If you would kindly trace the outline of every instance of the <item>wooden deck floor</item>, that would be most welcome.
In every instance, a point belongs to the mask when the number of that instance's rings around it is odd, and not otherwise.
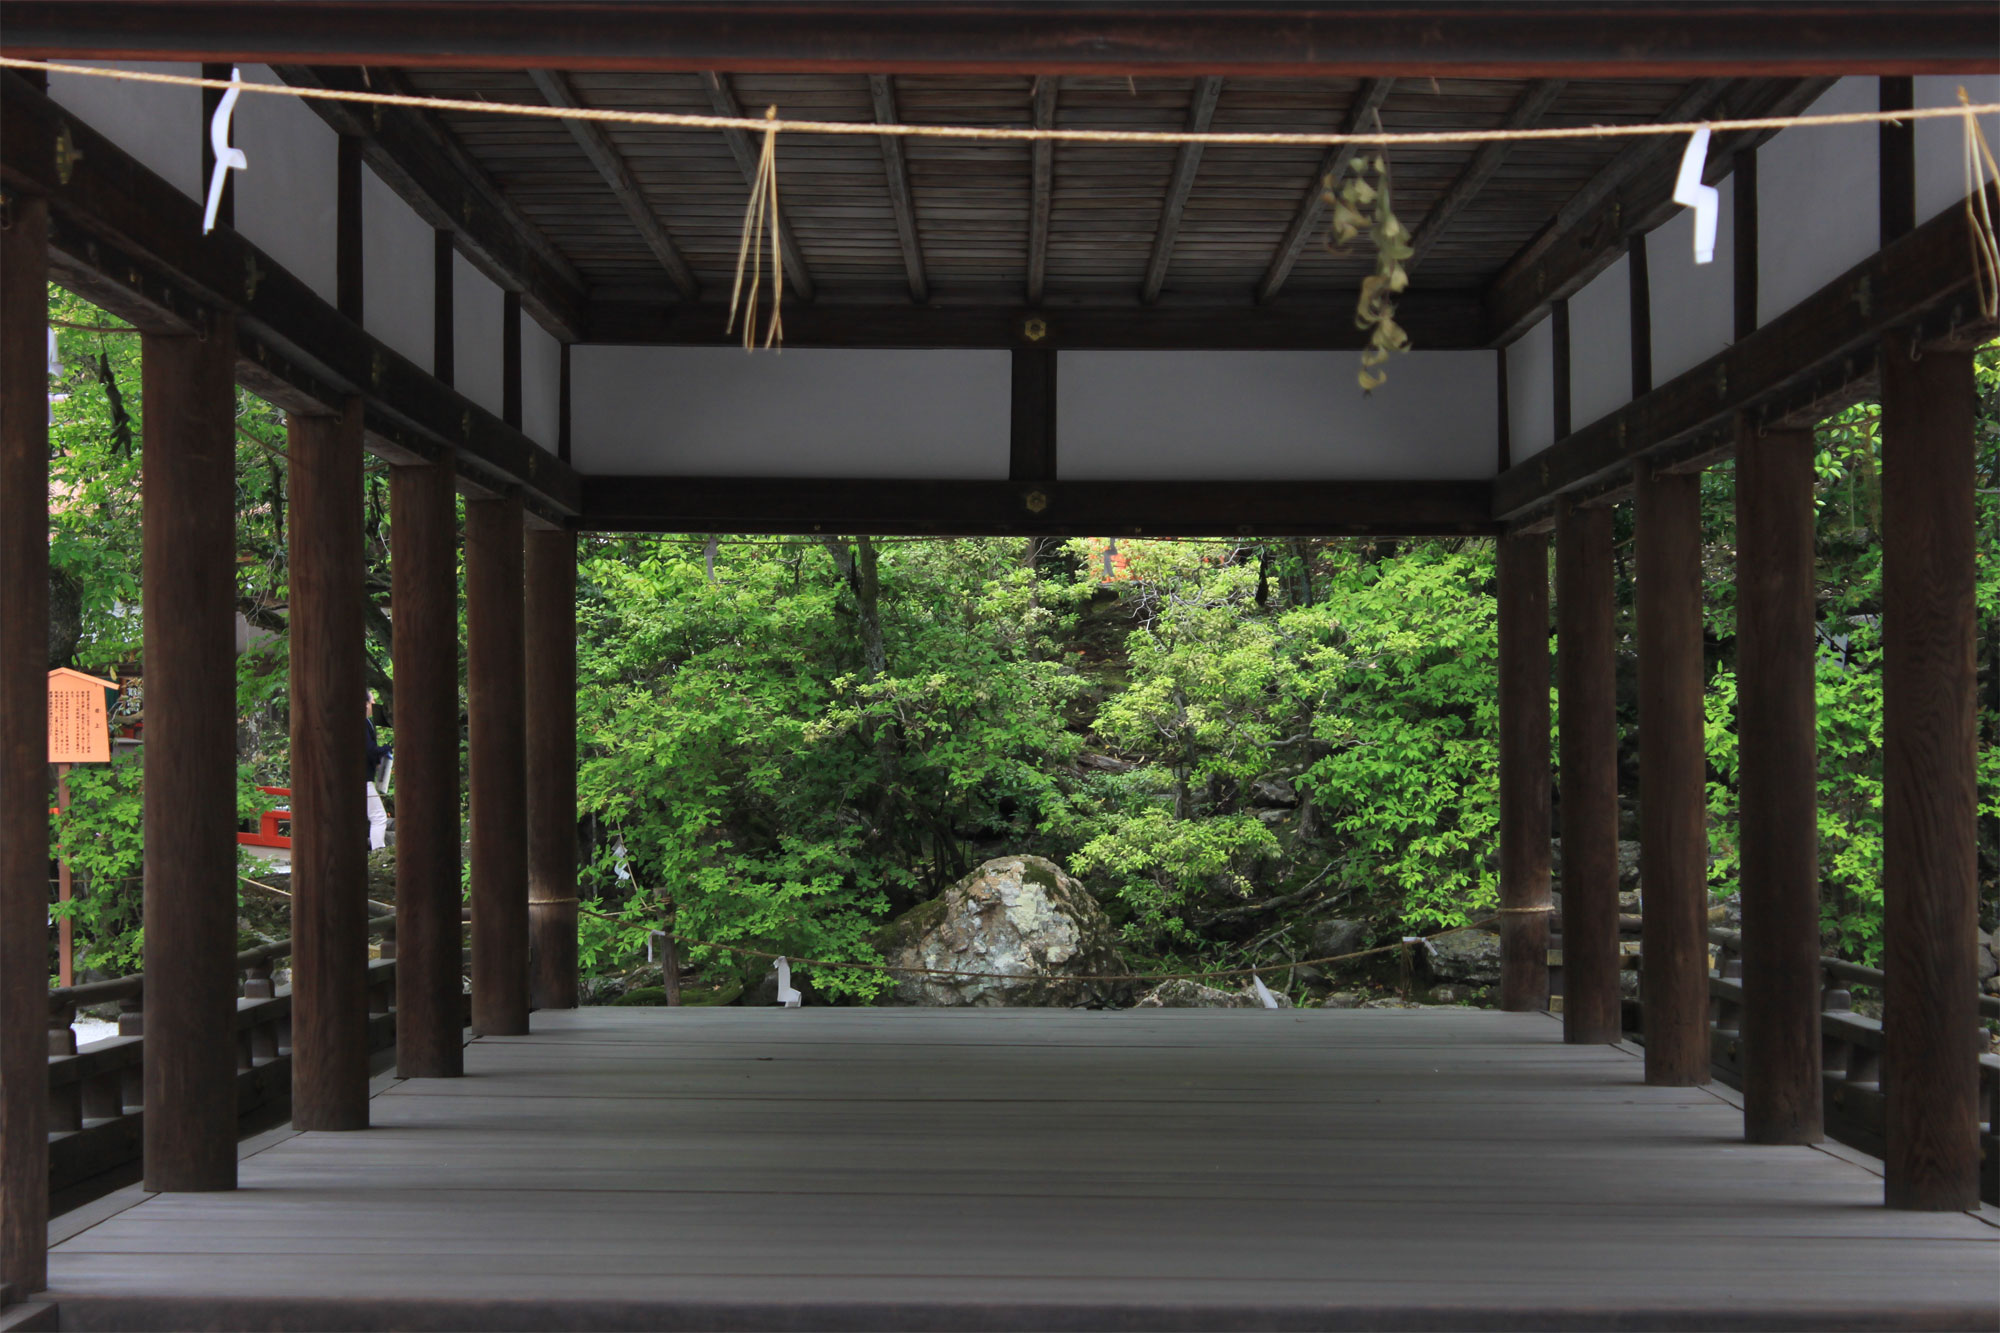
[[[277,1135],[244,1160],[236,1194],[141,1196],[56,1247],[51,1270],[65,1328],[1311,1328],[2000,1327],[2000,1230],[1976,1216],[1893,1214],[1879,1207],[1881,1182],[1857,1161],[1816,1149],[1743,1146],[1737,1110],[1706,1091],[1646,1088],[1628,1051],[1564,1047],[1547,1017],[1464,1011],[595,1010],[536,1014],[534,1036],[473,1042],[464,1080],[385,1083],[368,1133]]]

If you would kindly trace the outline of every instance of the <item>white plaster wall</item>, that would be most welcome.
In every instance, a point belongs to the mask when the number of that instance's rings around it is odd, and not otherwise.
[[[1733,341],[1734,319],[1733,262],[1733,205],[1734,175],[1719,181],[1719,224],[1714,262],[1700,266],[1693,262],[1693,213],[1685,208],[1647,236],[1653,380],[1659,386],[1726,348]],[[1760,224],[1760,238],[1774,234]]]
[[[560,343],[533,319],[524,317],[522,321],[522,428],[525,434],[552,452],[558,448],[560,432]]]
[[[1623,256],[1570,299],[1571,385],[1572,425],[1578,429],[1602,418],[1631,400],[1631,339],[1629,262]]]
[[[1915,134],[1917,221],[1922,224],[1945,209],[1962,203],[1966,193],[1963,159],[1964,130],[1962,118],[1916,121]],[[1958,107],[1957,90],[1963,86],[1972,104],[2000,104],[2000,76],[1987,75],[1920,76],[1913,80],[1915,107]],[[2000,116],[1981,117],[1981,124],[1989,144],[2000,152]]]
[[[505,304],[502,290],[469,262],[461,253],[453,252],[454,385],[460,393],[499,417],[504,411],[503,357],[504,353],[502,322]]]
[[[232,142],[244,151],[249,166],[233,175],[235,229],[331,304],[337,300],[336,236],[338,137],[300,98],[245,93],[236,104]],[[281,83],[267,66],[242,66],[245,82]]]
[[[433,369],[435,293],[433,229],[364,163],[363,172],[363,323],[369,332],[427,371]]]
[[[205,199],[205,183],[201,178],[201,146],[206,129],[201,117],[201,91],[193,87],[149,84],[56,72],[48,75],[49,96],[190,198]],[[193,77],[200,77],[200,64],[84,61],[66,60],[62,63]]]
[[[801,349],[750,354],[728,347],[674,348],[576,344],[572,349],[572,462],[582,472],[672,475],[1005,479],[1009,473],[1011,358],[1007,351],[900,351]]]
[[[1497,357],[1491,352],[1418,352],[1391,359],[1386,384],[1365,397],[1356,385],[1356,352],[1199,352],[1079,351],[1058,354],[1058,474],[1064,479],[1467,479],[1492,477],[1497,465]]]
[[[1506,348],[1510,458],[1515,464],[1548,448],[1554,441],[1553,337],[1551,320],[1547,316]]]
[[[1757,150],[1759,270],[1758,283],[1758,318],[1760,325],[1783,313],[1879,249],[1879,129],[1872,123],[1845,126],[1797,127],[1781,132]],[[1872,77],[1843,77],[1809,107],[1806,114],[1822,115],[1879,110],[1879,80]]]

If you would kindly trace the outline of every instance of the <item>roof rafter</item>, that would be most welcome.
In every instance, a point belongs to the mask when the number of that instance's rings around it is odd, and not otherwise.
[[[907,273],[911,299],[921,304],[928,299],[928,289],[903,141],[899,136],[884,135],[879,140],[902,253]],[[869,75],[869,83],[874,112],[878,123],[893,124],[899,120],[892,77],[885,75]]]
[[[1149,305],[1158,299],[1168,271],[1185,207],[1192,190],[1202,155],[1203,145],[1195,142],[1182,145],[1178,154],[1174,174],[1165,198],[1153,249],[1141,291],[1141,301]],[[1186,128],[1191,133],[1205,133],[1210,127],[1223,82],[1220,77],[1208,76],[1195,81]]]
[[[1044,294],[1052,194],[1053,141],[1037,140],[1031,144],[1031,199],[1026,291],[1029,304],[1040,304]],[[1060,80],[1056,75],[1035,77],[1032,94],[1033,126],[1039,129],[1054,128]]]
[[[814,299],[816,288],[787,216],[779,210],[776,219],[782,263],[787,277],[799,299],[809,301]],[[716,114],[742,119],[744,112],[727,77],[712,70],[704,70],[700,76]],[[752,144],[748,133],[740,129],[724,129],[723,134],[749,187],[754,188],[758,174],[759,152]]]
[[[1328,150],[1313,174],[1293,218],[1257,290],[1256,298],[1260,303],[1272,300],[1283,286],[1324,210],[1324,192],[1331,183],[1336,183],[1360,148],[1355,144],[1339,144]],[[1387,78],[1364,80],[1357,89],[1339,128],[1342,134],[1360,133],[1377,115],[1395,80]]]
[[[564,120],[567,128],[633,223],[684,299],[698,300],[700,293],[698,280],[647,200],[623,157],[599,123],[580,120]],[[585,105],[566,77],[558,71],[531,69],[526,74],[552,106],[580,108]]]
[[[1500,140],[1482,145],[1422,220],[1412,244],[1413,253],[1405,262],[1405,269],[1414,269],[1445,233],[1454,217],[1464,209],[1500,168],[1513,144]],[[1511,108],[1503,128],[1513,130],[1532,128],[1558,99],[1566,85],[1566,80],[1552,79],[1532,82]]]

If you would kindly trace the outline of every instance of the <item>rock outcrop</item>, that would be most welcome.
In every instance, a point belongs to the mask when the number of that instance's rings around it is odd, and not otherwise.
[[[1125,1002],[1130,986],[1084,978],[1125,973],[1113,928],[1098,904],[1080,883],[1047,858],[1026,856],[991,859],[940,895],[885,925],[876,940],[887,967],[999,974],[973,977],[931,976],[914,970],[896,973],[894,990],[883,998],[889,1003],[941,1006],[1111,1007]]]
[[[1134,1008],[1261,1008],[1264,1004],[1252,988],[1247,986],[1239,990],[1224,990],[1187,979],[1175,979],[1159,983],[1136,1001]],[[1292,1001],[1285,994],[1273,992],[1279,1008],[1292,1007]]]
[[[1498,983],[1501,977],[1501,959],[1500,938],[1496,932],[1468,928],[1444,933],[1430,938],[1424,945],[1425,962],[1430,975],[1437,980],[1483,985]]]

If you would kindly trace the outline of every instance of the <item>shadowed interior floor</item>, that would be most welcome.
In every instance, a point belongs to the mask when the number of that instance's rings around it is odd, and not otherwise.
[[[51,1279],[66,1328],[1004,1328],[2000,1327],[2000,1229],[1968,1214],[1904,1215],[1880,1208],[1881,1181],[1850,1154],[1740,1143],[1740,1112],[1705,1090],[1644,1087],[1635,1056],[1615,1047],[1566,1047],[1549,1017],[1480,1011],[612,1009],[536,1013],[533,1036],[473,1041],[465,1079],[387,1082],[367,1132],[276,1135],[243,1161],[235,1194],[140,1196],[54,1248]]]

